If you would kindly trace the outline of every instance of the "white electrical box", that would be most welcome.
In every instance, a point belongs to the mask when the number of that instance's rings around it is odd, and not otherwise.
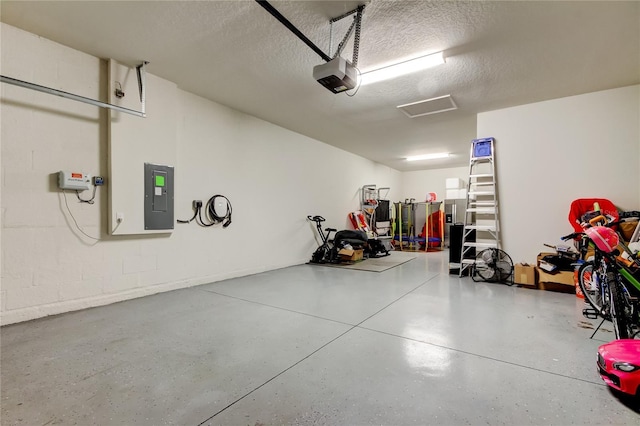
[[[78,172],[60,171],[58,178],[58,184],[61,189],[80,190],[78,191],[86,190],[90,189],[91,185],[91,175],[84,173]]]

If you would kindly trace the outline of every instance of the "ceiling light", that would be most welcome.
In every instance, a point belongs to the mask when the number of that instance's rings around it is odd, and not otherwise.
[[[406,158],[406,161],[411,161],[428,160],[435,159],[446,158],[450,156],[450,153],[436,153],[432,154],[428,154],[424,155],[412,156]]]
[[[443,52],[439,52],[428,55],[405,61],[362,73],[360,77],[361,79],[360,85],[364,85],[386,80],[436,66],[445,63]]]

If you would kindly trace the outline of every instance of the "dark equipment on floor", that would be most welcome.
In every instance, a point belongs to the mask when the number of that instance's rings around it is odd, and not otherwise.
[[[481,281],[503,283],[509,285],[513,285],[513,264],[512,260],[508,254],[502,250],[495,248],[488,248],[479,252],[476,257],[471,276],[474,281]]]
[[[327,235],[323,234],[322,226],[321,224],[326,220],[321,216],[307,216],[307,219],[316,223],[317,232],[321,239],[322,243],[316,250],[312,255],[310,262],[313,263],[325,263],[330,262],[336,258],[332,259],[333,244],[331,243],[329,239],[331,232],[336,232],[337,230],[333,228],[326,228],[326,234]],[[337,252],[335,257],[337,258]]]
[[[367,234],[359,230],[344,230],[338,231],[334,228],[325,228],[326,234],[323,233],[322,224],[326,219],[319,215],[313,216],[308,215],[306,219],[315,222],[317,232],[323,242],[313,254],[310,263],[340,263],[341,259],[339,255],[340,250],[349,246],[355,249],[363,249],[365,258],[386,256],[390,253],[379,240],[373,239],[368,239]],[[334,239],[330,238],[331,232],[335,232]]]

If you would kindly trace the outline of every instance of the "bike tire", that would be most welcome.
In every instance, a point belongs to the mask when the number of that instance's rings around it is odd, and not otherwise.
[[[610,271],[607,275],[608,284],[609,288],[611,305],[611,319],[613,323],[616,339],[626,339],[630,338],[630,324],[629,319],[626,314],[625,304],[623,298],[620,285],[617,280],[616,274]]]
[[[597,311],[600,316],[604,315],[602,295],[600,293],[600,288],[596,277],[595,266],[592,262],[587,262],[580,266],[578,273],[578,283],[586,301],[593,309]]]

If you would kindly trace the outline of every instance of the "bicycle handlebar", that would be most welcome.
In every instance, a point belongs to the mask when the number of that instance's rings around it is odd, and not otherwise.
[[[609,222],[607,217],[603,216],[602,214],[591,219],[587,222],[580,223],[580,226],[584,229],[591,227],[598,226],[603,226],[611,228],[623,222],[621,220]]]
[[[572,233],[562,237],[560,238],[564,241],[566,241],[570,239],[574,239],[579,236],[583,235],[583,233]]]
[[[314,216],[309,215],[308,214],[307,219],[318,223],[323,222],[325,221],[325,217],[324,219],[323,217],[318,215]]]

